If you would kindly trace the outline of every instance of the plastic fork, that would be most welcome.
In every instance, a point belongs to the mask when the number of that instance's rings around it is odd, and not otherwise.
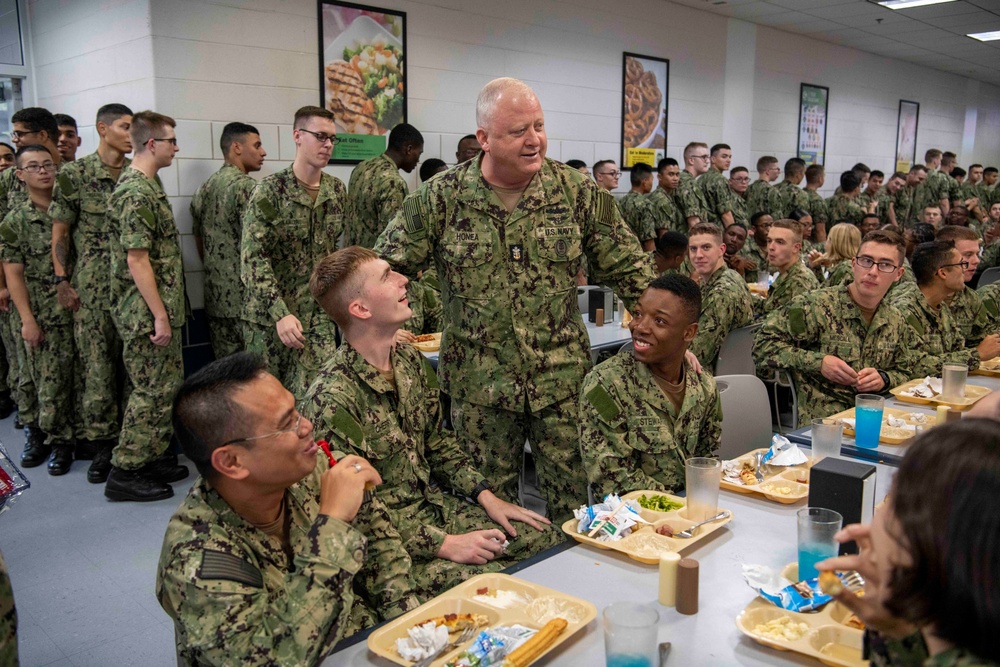
[[[413,667],[428,667],[437,659],[441,656],[449,653],[457,647],[474,638],[479,633],[479,628],[473,625],[465,628],[454,642],[450,642],[444,646],[438,651],[432,655],[414,664]]]
[[[865,585],[865,579],[859,572],[855,571],[844,572],[842,577],[842,581],[845,587],[850,591],[855,593],[863,589]]]
[[[764,451],[759,451],[755,453],[756,464],[754,473],[757,483],[759,484],[764,482],[764,477],[761,471],[762,465],[762,459],[766,452]]]
[[[727,510],[725,510],[704,521],[695,524],[685,530],[673,534],[672,537],[675,538],[686,539],[694,536],[694,530],[703,525],[729,517],[731,513]]]

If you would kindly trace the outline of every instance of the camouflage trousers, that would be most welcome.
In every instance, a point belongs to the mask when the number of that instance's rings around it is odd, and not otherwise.
[[[0,665],[18,665],[17,627],[17,616],[12,588],[5,563],[0,553]]]
[[[0,351],[0,391],[10,391],[15,399],[17,379],[17,365],[15,340],[10,324],[10,312],[0,312],[0,343],[3,347]],[[9,307],[13,310],[13,304]]]
[[[18,407],[19,419],[24,424],[37,424],[39,417],[38,399],[33,376],[29,371],[27,350],[21,331],[22,324],[19,314],[12,306],[7,316],[7,325],[6,329],[11,338],[11,346],[14,350],[14,354],[7,354],[15,377],[11,387]]]
[[[526,411],[518,413],[453,399],[452,420],[456,434],[473,456],[479,470],[484,472],[494,487],[496,495],[510,502],[518,502],[518,484],[523,466],[525,440],[530,442],[538,476],[540,490],[546,500],[549,517],[556,527],[572,517],[572,511],[587,502],[587,482],[580,451],[578,425],[578,401],[576,396],[569,396],[534,413]]]
[[[274,324],[266,325],[244,322],[244,338],[246,350],[260,356],[269,369],[295,397],[301,398],[325,362],[332,356],[336,349],[336,325],[331,321],[326,319],[312,330],[304,330],[305,348],[301,350],[292,349],[285,346],[279,338]]]
[[[171,342],[166,346],[156,346],[144,334],[123,342],[123,360],[132,388],[127,401],[118,443],[113,452],[112,464],[116,467],[132,471],[159,457],[169,446],[172,433],[171,418],[172,400],[183,379],[183,362],[181,346],[181,330],[173,327]]]
[[[514,523],[518,537],[510,538],[507,550],[497,558],[483,565],[460,564],[442,558],[414,561],[411,573],[414,590],[423,603],[432,598],[477,574],[500,571],[563,541],[564,535],[555,524],[540,532],[524,523]],[[458,497],[445,495],[443,507],[426,504],[415,513],[407,511],[406,516],[422,523],[430,523],[439,527],[449,534],[456,535],[484,529],[503,529],[492,521],[481,506],[472,504]]]
[[[117,378],[117,365],[122,353],[122,344],[109,311],[82,308],[75,312],[73,334],[77,349],[76,370],[76,388],[78,421],[77,438],[89,440],[117,440],[119,432],[119,411],[120,401]]]
[[[43,326],[44,340],[37,348],[31,349],[26,346],[25,362],[22,366],[22,374],[30,376],[37,398],[37,424],[47,435],[46,444],[68,444],[74,442],[76,417],[73,374],[75,354],[72,327],[68,324],[55,326]]]
[[[351,525],[367,537],[367,547],[364,561],[353,581],[353,587],[357,596],[355,604],[362,603],[375,622],[391,619],[419,606],[423,601],[416,596],[411,578],[412,564],[392,526],[388,512],[382,503],[365,501]],[[361,610],[352,609],[352,624],[356,615],[363,615]],[[344,453],[338,453],[335,458],[342,458]],[[393,535],[386,535],[386,531],[392,531]]]
[[[244,337],[243,322],[237,318],[227,318],[208,316],[209,335],[212,348],[215,359],[220,359],[244,350]]]

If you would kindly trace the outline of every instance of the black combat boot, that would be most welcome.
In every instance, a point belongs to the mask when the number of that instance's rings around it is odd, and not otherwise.
[[[65,475],[70,469],[73,460],[74,452],[74,448],[73,444],[59,443],[52,444],[52,453],[48,463],[48,474],[55,476]]]
[[[185,479],[189,474],[189,470],[186,466],[177,464],[177,455],[168,451],[138,470],[149,479],[164,483],[172,483]]]
[[[0,419],[5,419],[15,412],[17,406],[12,399],[10,390],[0,392]]]
[[[168,484],[152,480],[136,470],[124,470],[113,466],[107,480],[104,494],[109,500],[142,502],[155,501],[171,498],[174,494],[172,488]]]
[[[89,461],[93,459],[99,447],[97,442],[85,439],[77,439],[74,455],[76,460],[84,460]]]
[[[37,467],[47,460],[51,452],[51,447],[45,445],[46,435],[36,424],[25,424],[26,441],[26,445],[21,457],[21,463],[22,467],[27,468]]]
[[[112,466],[111,462],[113,449],[115,445],[115,441],[111,440],[101,440],[92,442],[97,447],[95,452],[87,474],[88,483],[98,484],[106,482]]]

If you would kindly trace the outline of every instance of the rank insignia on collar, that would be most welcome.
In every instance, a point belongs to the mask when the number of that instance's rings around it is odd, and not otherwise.
[[[515,262],[521,262],[523,259],[523,246],[520,244],[514,244],[509,247],[511,260]]]

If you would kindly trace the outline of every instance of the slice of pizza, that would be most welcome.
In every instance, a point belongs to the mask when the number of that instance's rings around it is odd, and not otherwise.
[[[429,622],[433,622],[437,626],[443,626],[447,628],[450,633],[460,632],[470,627],[479,628],[485,627],[489,624],[489,620],[487,616],[483,614],[473,614],[463,613],[461,614],[448,614],[428,619],[423,620],[416,625],[423,625]]]

